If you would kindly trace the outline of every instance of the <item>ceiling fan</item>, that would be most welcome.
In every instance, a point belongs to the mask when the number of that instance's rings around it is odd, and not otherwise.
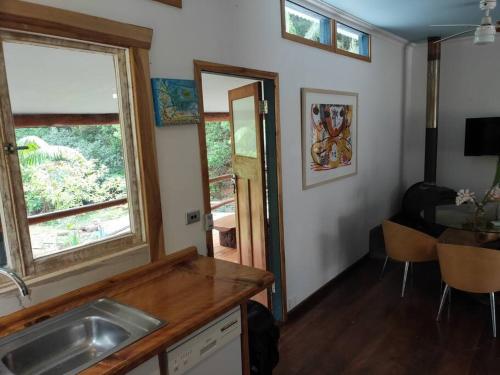
[[[434,43],[439,43],[449,39],[474,32],[474,44],[479,45],[494,43],[496,33],[500,31],[500,21],[496,21],[496,26],[492,23],[492,19],[490,15],[491,11],[496,8],[497,2],[496,0],[479,0],[479,7],[484,13],[484,14],[479,25],[472,24],[461,24],[439,25],[431,25],[431,27],[475,27],[472,29],[458,33],[442,38]]]

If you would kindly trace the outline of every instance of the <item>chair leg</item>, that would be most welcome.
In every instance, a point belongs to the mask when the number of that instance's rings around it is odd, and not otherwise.
[[[379,279],[382,279],[384,273],[388,260],[388,258],[390,257],[386,256],[382,269],[380,274]]]
[[[408,273],[410,262],[405,262],[405,267],[403,279],[402,289],[401,294],[401,298],[403,298],[404,297],[405,289]]]
[[[490,303],[491,311],[492,325],[493,337],[496,338],[496,322],[495,295],[493,291],[491,294],[490,292]]]
[[[410,284],[413,289],[414,283],[414,263],[410,262],[409,270],[410,272],[410,278],[411,284]]]
[[[438,312],[436,319],[436,321],[439,321],[441,316],[442,311],[445,303],[446,298],[450,290],[449,286],[446,284],[442,295]]]

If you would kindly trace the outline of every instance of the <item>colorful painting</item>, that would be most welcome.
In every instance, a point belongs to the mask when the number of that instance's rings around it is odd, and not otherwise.
[[[356,173],[356,137],[357,94],[324,90],[302,89],[303,133],[302,144],[303,148],[303,185],[304,189]]]
[[[198,105],[198,98],[195,81],[191,80],[170,79],[152,78],[153,97],[155,114],[156,126],[161,127],[171,125],[198,124],[200,120]]]

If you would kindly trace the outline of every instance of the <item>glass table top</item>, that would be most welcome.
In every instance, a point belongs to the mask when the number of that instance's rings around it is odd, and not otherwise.
[[[447,205],[437,206],[434,224],[438,224],[449,228],[472,231],[474,232],[495,233],[500,233],[500,209],[497,204],[490,204],[486,206],[484,215],[479,220],[475,220],[475,206],[471,204],[465,204],[460,206],[452,205]]]

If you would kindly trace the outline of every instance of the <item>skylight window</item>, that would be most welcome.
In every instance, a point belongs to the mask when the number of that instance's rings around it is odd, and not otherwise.
[[[370,57],[370,35],[338,22],[336,22],[336,43],[337,51],[343,51],[352,54],[357,55],[368,58]]]
[[[290,1],[285,1],[285,29],[286,33],[317,43],[329,46],[332,46],[332,33],[331,20],[328,18],[305,8]]]
[[[283,38],[336,53],[370,62],[371,62],[371,35],[339,22],[323,14],[319,10],[315,11],[314,4],[311,4],[311,10],[302,4],[308,4],[308,0],[281,0],[282,18],[282,34]]]

